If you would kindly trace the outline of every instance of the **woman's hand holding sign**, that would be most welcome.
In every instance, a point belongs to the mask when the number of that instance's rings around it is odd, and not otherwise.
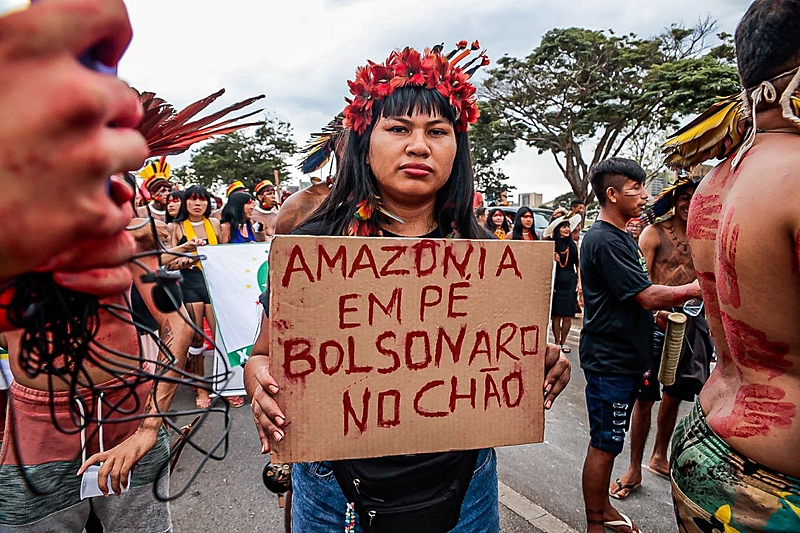
[[[544,386],[545,398],[544,405],[545,409],[550,409],[556,398],[570,381],[571,373],[571,364],[557,345],[548,342],[545,355],[545,375]]]
[[[280,441],[283,437],[285,428],[288,424],[284,414],[273,397],[279,392],[278,384],[269,371],[269,319],[263,315],[259,335],[253,347],[251,355],[245,366],[244,384],[251,401],[251,407],[256,427],[262,446],[263,455],[271,451],[270,440]]]

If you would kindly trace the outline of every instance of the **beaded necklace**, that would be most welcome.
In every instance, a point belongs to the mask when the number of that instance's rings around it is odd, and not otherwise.
[[[689,249],[689,244],[684,242],[679,239],[675,230],[674,225],[675,224],[671,224],[667,227],[672,237],[677,244],[678,246],[682,247],[685,252]]]
[[[569,245],[565,250],[564,252],[557,252],[558,256],[557,257],[557,261],[558,265],[562,268],[566,268],[567,265],[569,261]],[[562,254],[564,257],[564,261],[562,265],[561,258]]]

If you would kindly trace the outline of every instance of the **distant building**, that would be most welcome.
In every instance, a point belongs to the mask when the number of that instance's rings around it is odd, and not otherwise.
[[[692,169],[691,174],[693,177],[702,178],[704,177],[714,168],[713,165],[701,164],[696,166],[696,167]]]
[[[670,181],[674,179],[674,172],[664,171],[654,176],[647,187],[647,190],[650,196],[653,197],[657,196],[667,185]]]
[[[533,192],[529,193],[518,193],[518,201],[519,205],[523,206],[538,207],[543,204],[543,195],[540,193]]]
[[[652,198],[660,194],[663,189],[675,181],[676,177],[676,173],[673,171],[664,171],[654,176],[647,187],[648,192]],[[712,165],[701,164],[692,169],[691,176],[698,179],[704,177],[713,169]]]

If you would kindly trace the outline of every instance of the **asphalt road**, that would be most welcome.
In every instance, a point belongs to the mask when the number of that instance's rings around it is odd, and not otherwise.
[[[208,460],[183,495],[172,503],[173,520],[176,532],[263,532],[278,533],[283,531],[283,510],[278,508],[277,497],[267,491],[261,483],[261,471],[267,459],[262,456],[249,408],[231,409],[231,426],[226,457],[223,461]],[[573,341],[573,352],[568,356],[573,365],[572,381],[547,414],[544,444],[498,448],[500,481],[576,531],[582,531],[585,526],[580,478],[588,440],[587,417],[584,398],[584,380],[578,364],[577,350]],[[626,500],[614,503],[649,533],[664,533],[676,531],[668,481],[644,470],[643,487]],[[183,488],[200,462],[201,454],[187,447],[173,476],[171,485],[173,494]],[[504,533],[525,533],[541,531],[523,517],[501,504],[501,520]],[[217,417],[199,431],[198,440],[204,447],[211,447],[222,432],[222,419]],[[193,408],[194,394],[186,387],[179,390],[174,404],[177,409]],[[628,461],[628,443],[617,461],[612,479],[618,477],[625,471]],[[652,430],[644,460],[649,457],[654,431]],[[680,413],[688,412],[689,406],[684,404]],[[548,533],[565,530],[548,528]]]

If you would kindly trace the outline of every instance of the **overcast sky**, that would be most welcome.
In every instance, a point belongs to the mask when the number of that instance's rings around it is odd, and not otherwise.
[[[301,145],[343,108],[348,80],[365,60],[384,61],[390,50],[408,45],[421,49],[442,41],[449,47],[461,39],[478,39],[493,60],[504,55],[524,57],[538,45],[543,34],[551,28],[577,26],[652,37],[673,22],[689,25],[709,15],[718,21],[720,30],[732,33],[750,1],[744,0],[575,0],[568,2],[561,0],[288,0],[278,1],[234,0],[126,0],[134,30],[134,39],[120,66],[120,76],[138,89],[154,91],[180,108],[223,87],[225,104],[259,93],[268,95],[261,103],[271,113],[292,125],[296,142]],[[546,201],[570,189],[548,154],[541,156],[522,146],[501,165],[519,192],[542,192]],[[173,166],[187,162],[187,156],[174,157]]]

